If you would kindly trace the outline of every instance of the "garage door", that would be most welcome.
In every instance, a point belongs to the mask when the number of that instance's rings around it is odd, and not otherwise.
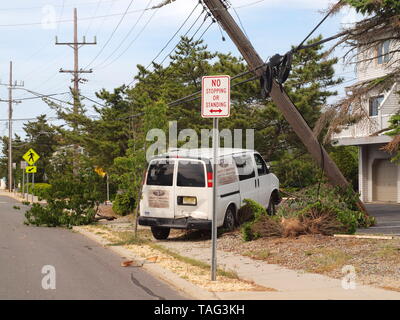
[[[397,176],[398,166],[392,163],[388,160],[375,160],[373,168],[373,200],[376,201],[393,202],[397,202]]]

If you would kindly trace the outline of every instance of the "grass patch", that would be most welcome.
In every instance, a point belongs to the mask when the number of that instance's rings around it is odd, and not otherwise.
[[[351,258],[351,256],[340,250],[336,249],[330,249],[323,248],[315,250],[309,252],[309,255],[312,255],[311,259],[315,266],[309,271],[321,273],[328,272],[339,269],[348,262]]]
[[[113,240],[111,244],[108,245],[113,246],[136,245],[150,244],[150,239],[139,232],[138,233],[136,237],[133,232],[127,231],[110,231],[111,234],[118,239],[120,239],[118,241],[114,241]]]
[[[149,242],[148,245],[153,248],[174,258],[180,261],[205,270],[210,270],[211,266],[207,263],[188,257],[180,255],[174,251],[157,244]],[[236,272],[221,269],[217,269],[217,275],[220,276],[226,277],[232,279],[239,279],[239,277]]]
[[[265,260],[270,257],[271,257],[272,253],[268,250],[251,250],[253,251],[248,251],[243,254],[245,256],[246,256],[257,259],[261,260]]]
[[[379,257],[388,258],[395,257],[397,258],[399,256],[400,252],[400,247],[396,247],[392,245],[388,244],[380,248],[376,253],[377,256]]]

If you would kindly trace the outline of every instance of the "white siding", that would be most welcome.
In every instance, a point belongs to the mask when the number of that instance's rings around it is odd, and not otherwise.
[[[384,102],[382,106],[381,105],[381,110],[382,114],[386,115],[390,115],[395,114],[398,110],[399,112],[400,102],[400,97],[398,93],[397,93],[400,89],[399,85],[397,84]]]
[[[358,55],[357,60],[362,62],[357,63],[356,71],[357,73],[357,78],[359,82],[369,80],[375,78],[381,77],[389,73],[395,69],[395,67],[389,63],[378,64],[377,58],[369,61],[361,61],[369,58],[377,56],[377,49],[369,49],[368,51],[362,52]],[[395,48],[399,46],[399,42],[391,41],[389,50],[393,50]],[[391,55],[391,61],[397,60],[400,56],[398,52]]]

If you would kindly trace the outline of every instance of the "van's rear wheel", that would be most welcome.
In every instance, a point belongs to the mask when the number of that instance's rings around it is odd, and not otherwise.
[[[235,228],[236,223],[235,218],[235,211],[233,206],[229,206],[225,214],[224,222],[223,226],[226,230],[231,231],[233,231]]]
[[[269,201],[268,208],[267,206],[267,211],[269,215],[275,215],[276,213],[276,204],[277,206],[280,202],[281,201],[279,193],[277,190],[274,190],[271,195]]]
[[[159,227],[153,226],[151,227],[151,231],[152,233],[154,238],[158,240],[163,240],[167,239],[170,233],[170,228],[166,227]]]
[[[269,204],[267,210],[268,214],[272,216],[273,215],[275,215],[276,211],[275,204],[273,200],[271,199],[270,198]]]

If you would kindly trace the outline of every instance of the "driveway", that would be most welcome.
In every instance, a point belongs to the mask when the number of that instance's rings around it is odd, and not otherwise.
[[[369,204],[365,204],[370,215],[374,216],[377,220],[377,224],[373,227],[366,229],[359,229],[356,233],[380,234],[395,235],[400,235],[400,204],[384,204],[373,203]]]

